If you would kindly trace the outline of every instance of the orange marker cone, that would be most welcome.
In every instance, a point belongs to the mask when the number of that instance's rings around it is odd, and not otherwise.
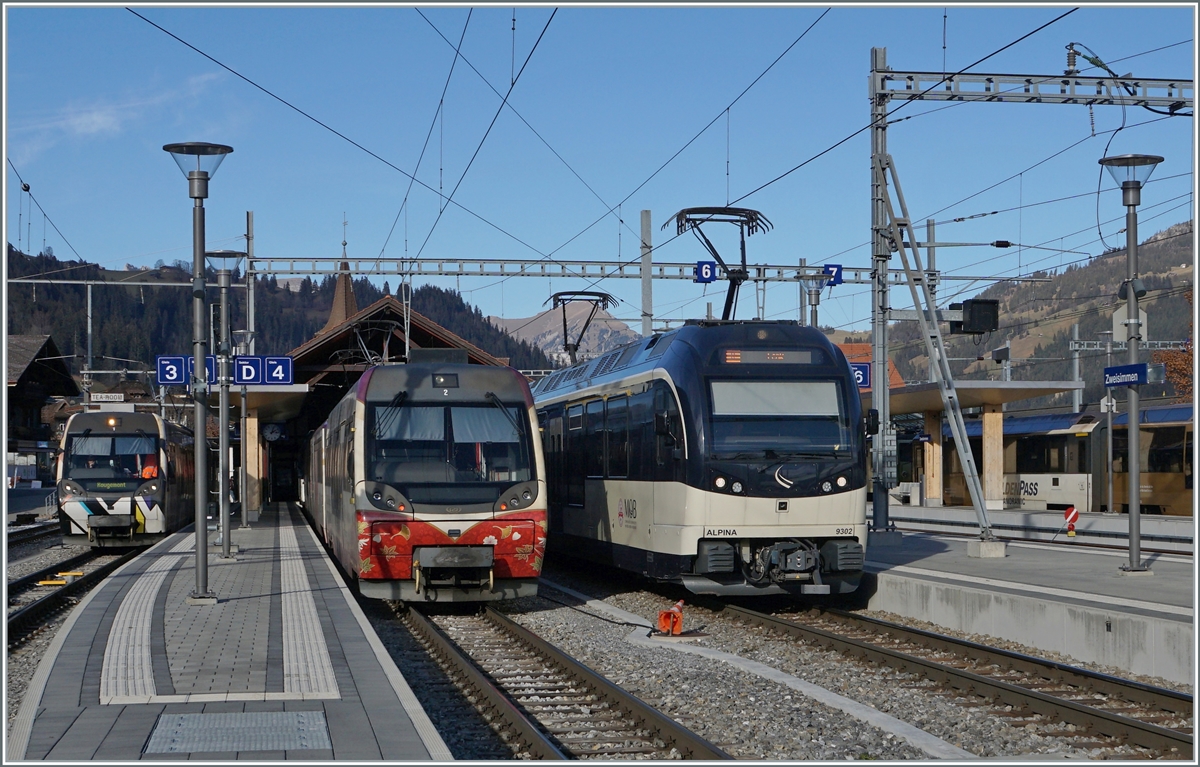
[[[658,619],[658,629],[659,633],[667,635],[679,635],[682,631],[682,624],[683,620],[682,611],[684,600],[679,600],[673,607],[668,610],[660,611]]]

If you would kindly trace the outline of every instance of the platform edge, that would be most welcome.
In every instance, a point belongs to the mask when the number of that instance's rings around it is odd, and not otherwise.
[[[374,630],[330,558],[326,555],[323,560],[330,571],[348,607],[357,621],[421,740],[428,752],[431,760],[440,762],[451,761],[455,758],[435,727]],[[302,525],[316,546],[324,552],[321,543],[310,526]]]

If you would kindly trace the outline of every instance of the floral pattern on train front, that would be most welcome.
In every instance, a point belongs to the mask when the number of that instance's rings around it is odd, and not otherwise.
[[[358,520],[359,578],[371,580],[412,580],[413,548],[424,546],[483,545],[493,547],[494,576],[499,579],[538,577],[542,568],[546,541],[547,521],[544,509],[515,512],[480,521],[462,521],[461,534],[452,538],[441,527],[419,520],[399,520],[392,514],[360,511]],[[450,524],[451,520],[439,520],[442,526]]]

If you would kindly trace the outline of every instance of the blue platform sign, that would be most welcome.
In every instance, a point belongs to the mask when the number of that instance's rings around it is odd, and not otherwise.
[[[217,379],[216,374],[216,359],[215,355],[208,355],[205,357],[206,377],[207,384],[215,384]],[[190,385],[192,376],[194,375],[195,361],[193,356],[186,357],[188,379],[186,383]]]
[[[185,385],[189,383],[187,376],[187,366],[183,355],[177,356],[156,356],[156,384],[161,386],[166,385]]]
[[[1148,381],[1148,367],[1146,363],[1139,363],[1104,368],[1104,379],[1106,387],[1114,387],[1134,385],[1145,385]]]
[[[850,363],[857,384],[860,389],[867,389],[871,388],[871,363]]]
[[[710,283],[718,280],[718,270],[716,261],[698,261],[695,267],[694,274],[694,282],[701,283]]]
[[[827,286],[831,286],[843,284],[843,266],[839,264],[825,264],[822,269],[829,277],[826,283]]]
[[[264,383],[264,358],[260,356],[238,356],[234,358],[234,376],[233,383],[237,385],[254,385]]]
[[[266,356],[264,360],[264,384],[290,385],[293,383],[293,359],[289,356]]]

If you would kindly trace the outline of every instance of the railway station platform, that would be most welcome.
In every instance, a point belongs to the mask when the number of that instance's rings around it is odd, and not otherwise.
[[[208,546],[208,586],[217,604],[188,604],[196,585],[194,535],[190,529],[167,538],[121,568],[85,597],[70,614],[40,664],[11,731],[6,761],[250,760],[448,761],[450,752],[304,520],[285,504],[270,504],[249,529],[232,528],[236,556],[224,559],[218,546]]]
[[[1193,683],[1196,649],[1194,629],[1195,568],[1191,554],[1141,553],[1153,574],[1123,574],[1119,566],[1129,563],[1128,551],[1032,541],[1007,541],[1004,558],[969,557],[968,538],[933,533],[904,532],[900,546],[872,546],[867,549],[862,597],[868,607],[926,621],[949,629],[997,637],[1135,674]]]

